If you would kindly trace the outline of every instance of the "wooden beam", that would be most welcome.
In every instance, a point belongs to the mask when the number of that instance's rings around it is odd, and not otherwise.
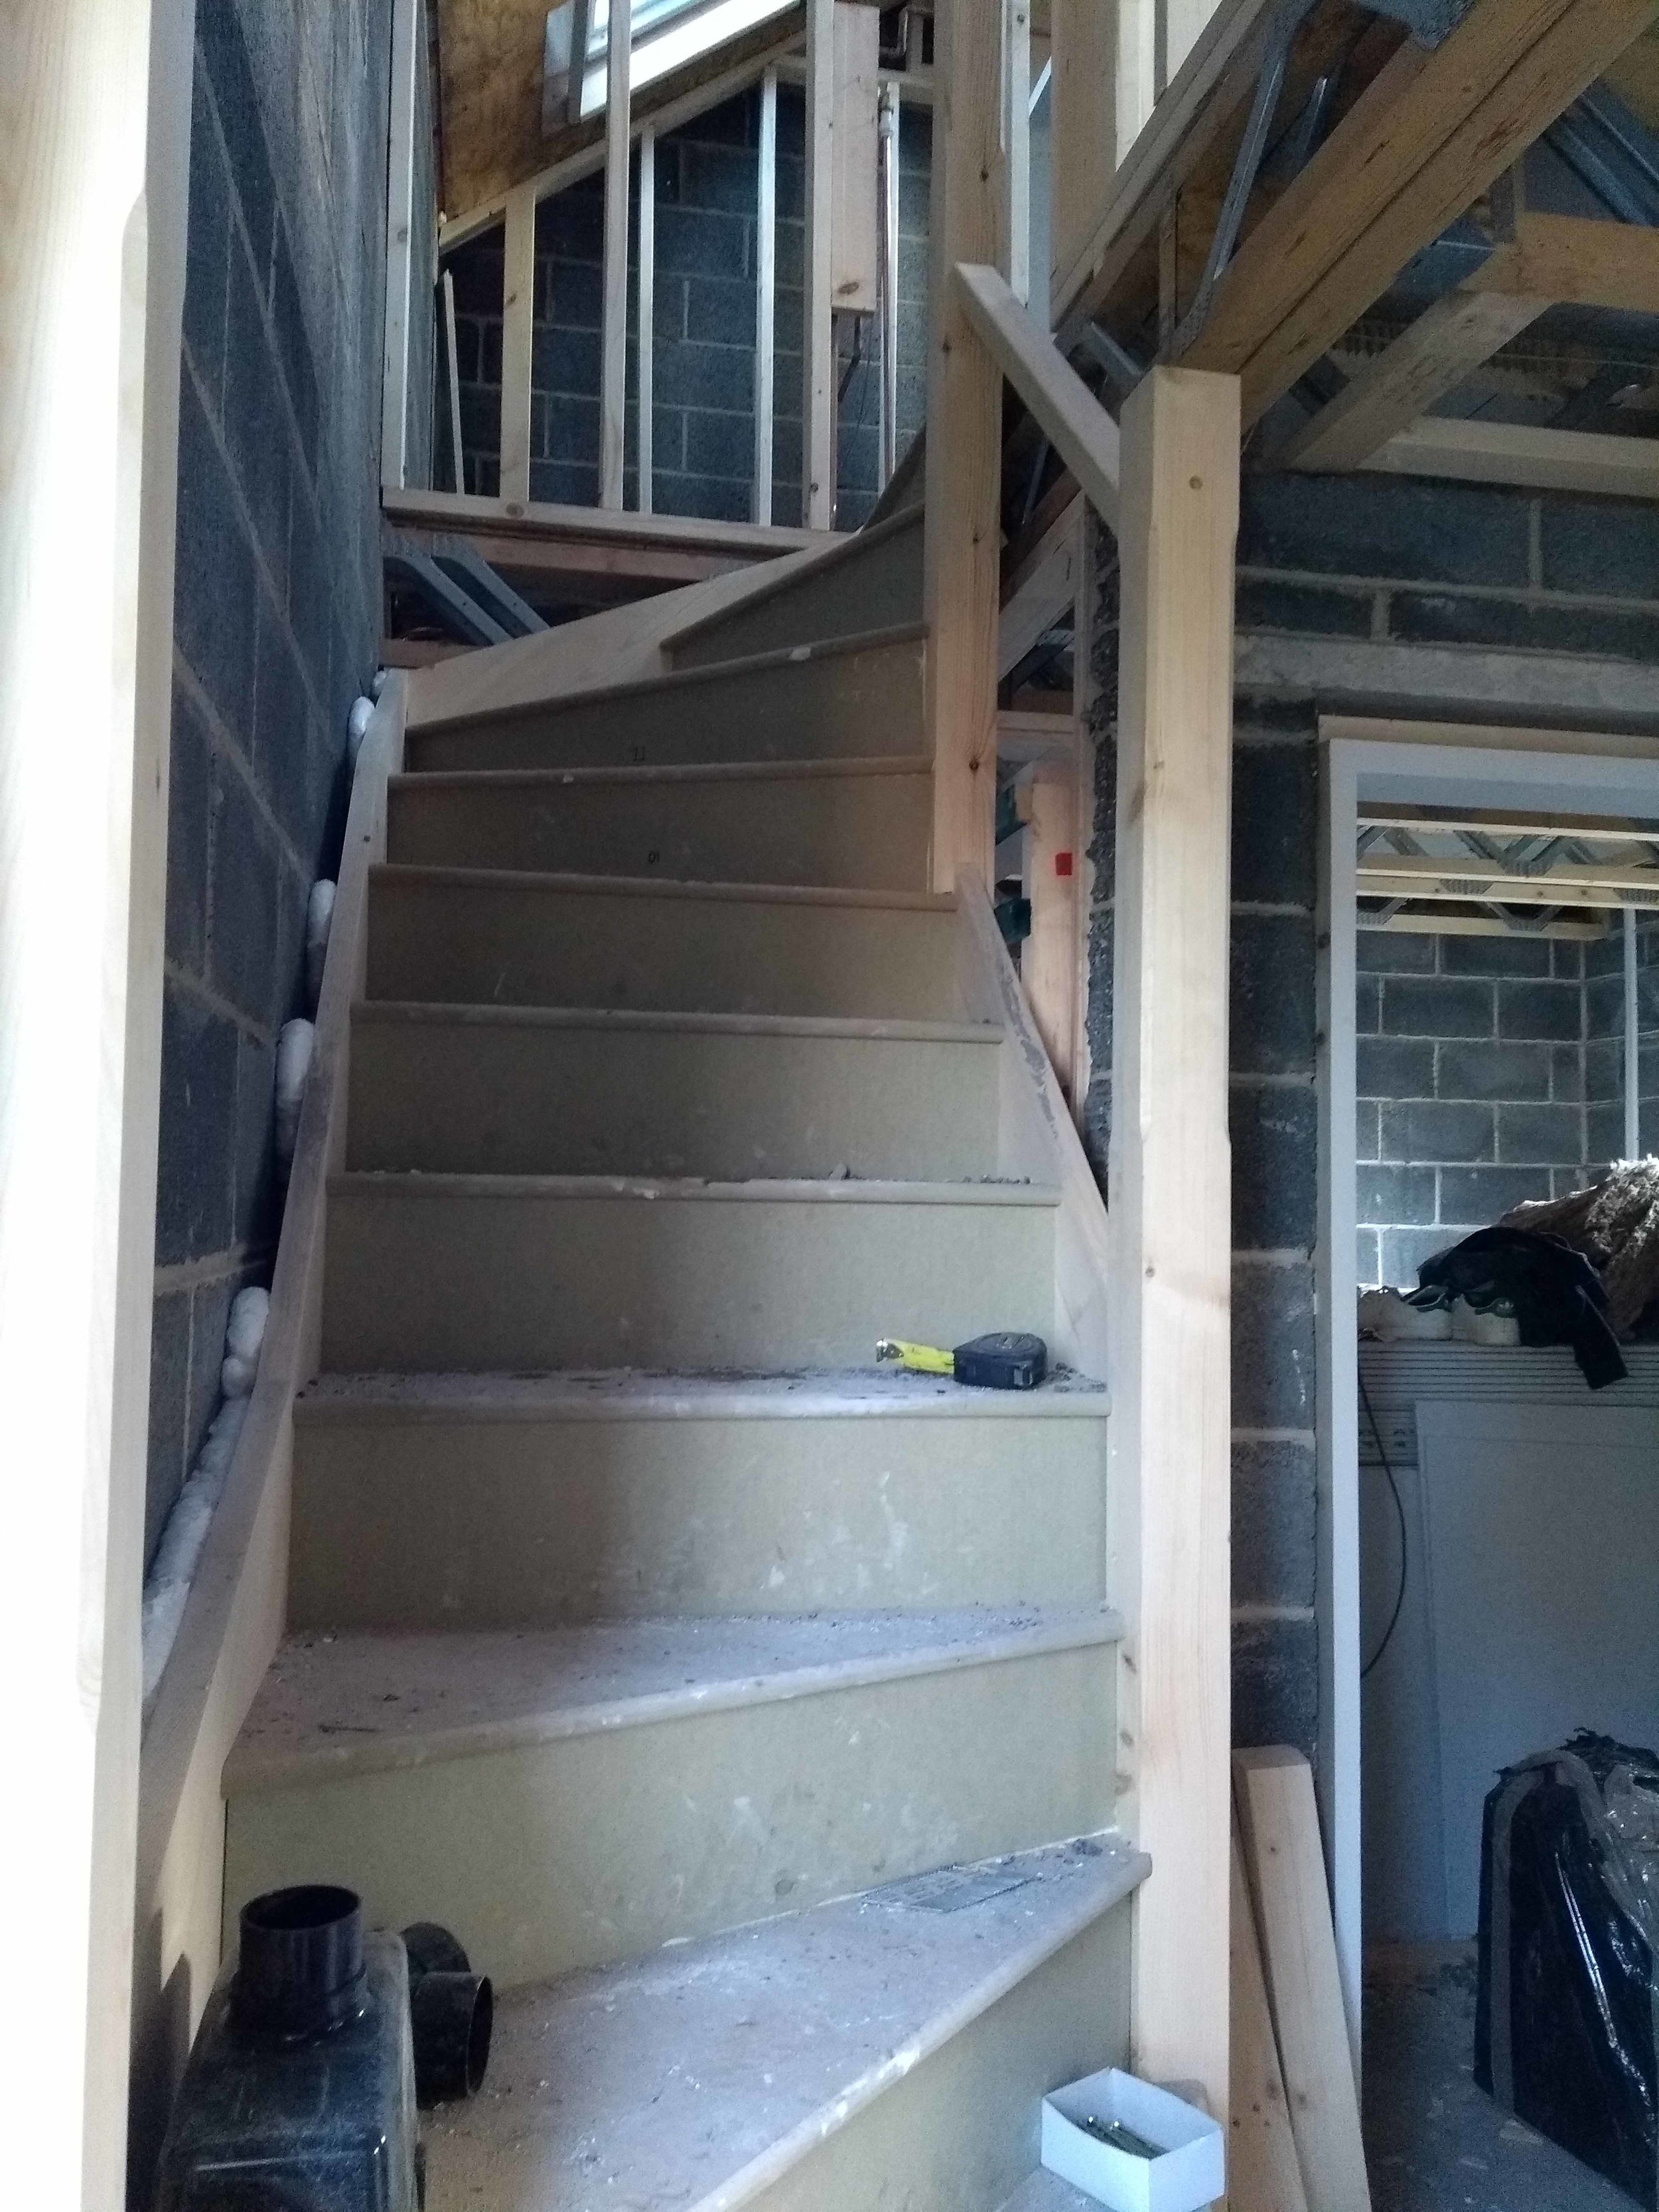
[[[453,272],[446,269],[442,277],[445,353],[450,439],[454,492],[465,493],[462,418],[460,403],[455,295]]]
[[[1030,124],[1031,42],[1030,0],[1002,0],[1004,16],[1004,181],[1006,202],[1004,222],[1007,259],[1006,274],[1009,289],[1023,307],[1030,298]]]
[[[774,424],[775,380],[775,293],[777,73],[769,69],[763,78],[757,170],[757,324],[755,363],[755,440],[753,520],[761,526],[770,525],[773,513]]]
[[[878,153],[878,46],[879,18],[874,9],[853,0],[836,0],[834,8],[834,71],[830,237],[832,303],[836,311],[875,314],[879,306],[879,184]]]
[[[1084,251],[1111,186],[1116,162],[1118,33],[1120,9],[1095,0],[1052,0],[1053,70],[1051,97],[1050,176],[1059,186],[1050,195],[1052,293],[1057,301],[1064,277]]]
[[[749,36],[664,76],[635,93],[630,102],[632,131],[636,135],[648,119],[661,136],[707,112],[757,82],[798,46],[804,30],[804,10],[794,7]],[[565,151],[529,170],[518,185],[497,186],[440,225],[439,250],[445,253],[502,223],[513,191],[528,188],[538,202],[603,169],[605,161],[605,117],[599,112],[586,119]]]
[[[660,514],[611,514],[601,509],[556,502],[521,502],[470,495],[408,490],[382,495],[382,514],[392,524],[472,532],[488,532],[551,544],[589,542],[607,546],[629,546],[645,550],[681,548],[725,556],[728,565],[771,559],[791,551],[830,544],[831,535],[794,527]]]
[[[1422,416],[1366,459],[1365,468],[1386,472],[1650,500],[1659,498],[1659,441],[1521,425]]]
[[[631,0],[609,0],[603,273],[599,505],[614,512],[623,508],[625,441],[630,116],[630,74]]]
[[[1273,457],[1273,465],[1331,471],[1356,469],[1437,399],[1451,391],[1550,306],[1548,298],[1459,289],[1432,305]]]
[[[418,72],[428,66],[422,0],[393,0],[388,153],[388,189],[381,435],[381,478],[383,484],[403,486],[409,474],[410,384],[412,325],[417,299],[429,313],[428,271],[422,270],[417,285],[413,264],[414,208],[417,172],[415,159]]]
[[[878,136],[881,169],[882,281],[880,309],[881,393],[879,483],[884,489],[892,476],[897,462],[897,421],[899,296],[898,289],[900,188],[900,96],[897,86],[884,84],[879,94]]]
[[[1231,2122],[1227,2167],[1229,2202],[1235,2212],[1309,2212],[1267,2000],[1257,1929],[1235,1823],[1231,1855],[1230,1948],[1231,1960]]]
[[[1019,395],[1090,501],[1109,524],[1115,521],[1118,504],[1120,443],[1118,427],[1064,357],[1048,334],[1029,316],[994,269],[963,262],[956,268],[957,286],[969,324]]]
[[[1659,13],[1659,0],[1480,0],[1440,46],[1430,52],[1410,42],[1398,51],[1315,156],[1245,240],[1221,281],[1209,319],[1182,358],[1187,365],[1237,373],[1248,428],[1361,315],[1416,252],[1433,241]]]
[[[653,505],[653,401],[655,174],[655,129],[647,125],[640,137],[636,345],[637,417],[636,439],[637,512],[649,515]]]
[[[1075,601],[1079,568],[1084,503],[1079,494],[1073,501],[1013,572],[1005,576],[999,629],[998,677],[1006,677]]]
[[[1115,173],[1108,171],[1099,198],[1081,199],[1066,232],[1078,244],[1055,257],[1051,310],[1055,326],[1097,311],[1129,262],[1152,236],[1170,191],[1179,186],[1211,150],[1231,115],[1250,95],[1277,0],[1222,0],[1174,78],[1152,106],[1144,97],[1151,76],[1150,55],[1140,61],[1127,49],[1119,55],[1116,148],[1127,147]],[[1127,5],[1118,21],[1121,36],[1148,37],[1152,10]],[[1139,120],[1127,84],[1139,71],[1146,80],[1139,97],[1147,112]],[[1073,143],[1096,127],[1085,101]],[[1073,173],[1060,167],[1058,137],[1052,173],[1057,178]],[[1056,0],[1057,6],[1091,4],[1089,0]],[[1091,180],[1087,167],[1079,172],[1080,185]]]
[[[924,608],[928,635],[925,676],[925,715],[933,763],[933,884],[937,891],[954,891],[959,869],[975,869],[988,889],[992,864],[995,773],[996,645],[1000,599],[1001,371],[969,323],[966,292],[953,276],[957,261],[996,264],[1004,256],[1000,84],[1001,13],[987,0],[967,0],[935,18],[935,101],[930,227],[929,360],[925,476]]]
[[[1261,1930],[1267,1986],[1297,2154],[1308,2202],[1323,2212],[1370,2212],[1370,2206],[1352,2057],[1339,1978],[1329,1899],[1311,1771],[1303,1754],[1283,1747],[1235,1753],[1235,1785],[1247,1874]]]
[[[1526,211],[1516,216],[1513,233],[1465,283],[1465,291],[1514,298],[1531,295],[1551,303],[1568,303],[1621,312],[1659,314],[1659,230],[1632,224]]]
[[[529,501],[532,440],[533,331],[535,276],[536,200],[527,187],[514,194],[506,212],[499,482],[501,498],[523,501]]]
[[[179,391],[194,11],[185,0],[19,0],[7,10],[0,179],[0,411],[6,442],[0,501],[0,1448],[14,1573],[0,1623],[7,1699],[8,1874],[27,1905],[9,1930],[9,1964],[29,1994],[27,2020],[7,2038],[8,2198],[115,2212],[127,2199],[129,2039],[136,2006],[148,2025],[165,2003],[147,1923],[134,1942],[147,1419],[155,1266]],[[72,767],[62,749],[65,694],[75,718]],[[177,1982],[169,1986],[177,2040],[188,2034]]]
[[[1111,1136],[1109,1171],[1112,1407],[1108,1487],[1114,1599],[1127,1620],[1119,1692],[1128,1827],[1155,1869],[1137,1898],[1131,2007],[1131,2065],[1148,2079],[1194,2079],[1224,2127],[1228,2108],[1231,1668],[1230,1158],[1227,1131],[1230,815],[1234,552],[1237,514],[1238,390],[1233,380],[1162,368],[1151,371],[1124,407]]]
[[[834,348],[832,300],[832,186],[834,125],[834,0],[806,0],[807,69],[805,105],[802,375],[801,520],[809,527],[826,529],[833,526],[836,476],[834,447]]]

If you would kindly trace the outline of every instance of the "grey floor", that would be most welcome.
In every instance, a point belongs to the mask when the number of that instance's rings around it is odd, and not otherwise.
[[[1364,2121],[1374,2212],[1621,2212],[1633,2201],[1494,2105],[1474,2083],[1472,2069],[1476,1978],[1475,1947],[1472,1945],[1379,1949],[1367,1958],[1364,1996]]]

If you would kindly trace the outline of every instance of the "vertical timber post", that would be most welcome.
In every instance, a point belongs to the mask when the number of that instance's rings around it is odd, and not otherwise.
[[[959,867],[972,866],[991,885],[996,772],[996,660],[1000,599],[1001,372],[968,325],[951,274],[958,261],[1007,268],[1003,139],[1003,0],[957,0],[936,16],[924,586],[927,649],[925,715],[933,763],[933,884],[937,891],[954,890]]]
[[[11,1927],[8,1960],[30,2003],[5,2044],[8,2203],[115,2212],[125,2203],[142,1666],[140,1630],[160,1082],[178,436],[194,9],[185,0],[16,0],[7,10],[5,125],[0,135],[0,407],[7,443],[0,483],[0,1414],[14,1577],[0,1620],[0,1666],[9,1684],[6,1759],[10,1881],[28,1905]],[[64,778],[65,703],[74,724],[72,793]]]
[[[630,106],[631,15],[629,0],[611,0],[607,33],[607,90],[604,219],[599,505],[618,512],[623,506],[626,379]]]
[[[823,531],[833,527],[836,479],[834,419],[834,353],[831,223],[833,171],[835,0],[806,0],[806,75],[805,104],[804,246],[802,357],[802,526]]]
[[[639,153],[639,191],[636,328],[636,507],[641,514],[652,514],[653,501],[653,408],[655,154],[655,128],[648,123],[641,128]]]
[[[1232,377],[1159,367],[1143,379],[1122,411],[1119,711],[1109,1212],[1111,1237],[1109,1491],[1114,1592],[1126,1618],[1121,1747],[1129,1785],[1124,1820],[1154,1867],[1137,1899],[1131,2005],[1132,2064],[1147,2078],[1197,2080],[1224,2126],[1228,2096],[1230,1849],[1230,1354],[1231,1182],[1227,1120],[1230,819],[1234,562],[1238,499],[1239,386]]]
[[[775,235],[777,71],[768,68],[763,79],[760,106],[756,237],[756,297],[754,521],[765,525],[772,524],[775,379]]]
[[[502,360],[500,440],[499,492],[503,500],[526,503],[530,497],[532,436],[533,327],[536,261],[537,204],[533,184],[516,188],[507,198],[505,219]]]

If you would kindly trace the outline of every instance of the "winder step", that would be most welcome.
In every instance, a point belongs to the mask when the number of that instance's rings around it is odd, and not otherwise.
[[[584,1972],[507,1996],[498,2007],[490,2071],[477,2099],[432,2114],[427,2128],[429,2212],[737,2212],[737,2207],[835,2212],[890,2202],[914,2212],[993,2212],[1036,2166],[1039,2100],[1053,2086],[1124,2058],[1127,2040],[1128,1899],[1151,1863],[1111,1833],[895,1884],[605,1970]]]

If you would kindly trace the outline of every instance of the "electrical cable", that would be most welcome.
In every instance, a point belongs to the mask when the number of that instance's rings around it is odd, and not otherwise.
[[[1389,1623],[1375,1652],[1361,1668],[1359,1680],[1363,1682],[1379,1663],[1392,1641],[1401,1615],[1407,1584],[1408,1566],[1407,1521],[1398,1486],[1361,1370],[1358,1376],[1360,1397],[1364,1404],[1394,1504],[1400,1540],[1400,1565],[1398,1585]]]

